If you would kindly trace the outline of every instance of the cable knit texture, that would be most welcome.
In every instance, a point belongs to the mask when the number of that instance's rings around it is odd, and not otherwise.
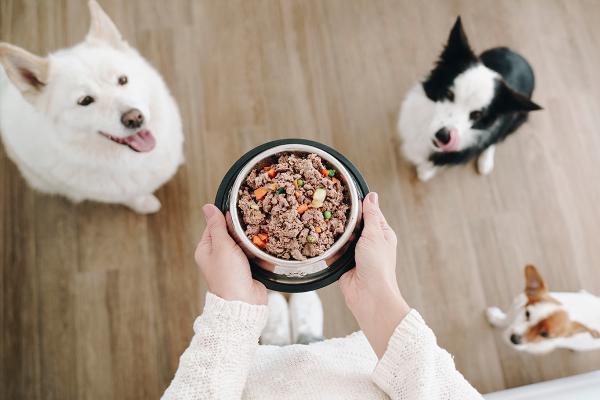
[[[372,380],[393,399],[482,399],[481,395],[472,387],[456,369],[451,355],[443,349],[438,347],[434,333],[425,323],[420,315],[416,310],[412,310],[399,324],[389,342],[385,353],[375,369]]]
[[[173,381],[163,396],[164,399],[240,399],[243,390],[250,364],[258,347],[259,335],[267,321],[268,313],[268,306],[255,306],[236,301],[227,301],[207,292],[203,314],[194,321],[194,335],[190,345],[180,358],[180,364]]]
[[[318,399],[428,399],[483,399],[455,368],[452,358],[447,352],[437,346],[435,336],[415,310],[411,311],[395,330],[384,357],[379,361],[361,331],[349,336],[306,345],[294,345],[282,347],[258,345],[258,338],[266,322],[268,312],[266,306],[254,306],[238,302],[229,302],[208,293],[203,313],[194,323],[194,336],[189,347],[180,358],[180,365],[172,382],[162,399],[190,400],[195,399],[299,399],[303,400]]]

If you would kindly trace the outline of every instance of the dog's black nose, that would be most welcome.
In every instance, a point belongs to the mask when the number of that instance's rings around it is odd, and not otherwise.
[[[512,335],[511,333],[510,340],[511,342],[516,345],[521,344],[521,336],[513,333]]]
[[[445,145],[449,143],[451,139],[450,131],[446,128],[441,128],[436,132],[435,136],[438,141]]]
[[[121,120],[122,124],[127,128],[132,129],[138,128],[142,125],[144,121],[144,117],[140,110],[136,109],[130,109],[122,115]]]

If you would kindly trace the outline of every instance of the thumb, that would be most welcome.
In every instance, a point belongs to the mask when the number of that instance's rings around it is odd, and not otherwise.
[[[213,246],[217,246],[224,241],[231,240],[227,228],[224,216],[218,208],[212,204],[207,204],[202,207],[205,218],[207,224],[206,228],[209,233]]]
[[[369,235],[378,235],[383,234],[383,227],[387,226],[387,223],[379,207],[378,198],[378,194],[375,192],[370,192],[365,198],[363,204],[364,232]]]
[[[346,288],[352,280],[354,276],[356,269],[357,268],[352,268],[341,276],[338,281],[339,283],[340,288],[344,293]]]
[[[205,228],[201,238],[197,246],[194,254],[196,262],[200,264],[211,251],[212,244],[212,240],[208,228]]]

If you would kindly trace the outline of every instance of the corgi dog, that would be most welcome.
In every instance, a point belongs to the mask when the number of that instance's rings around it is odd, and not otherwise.
[[[478,169],[481,174],[488,174],[493,170],[495,146],[513,132],[526,121],[529,112],[542,108],[530,100],[534,87],[534,74],[530,65],[524,57],[505,47],[492,48],[477,56],[471,48],[459,16],[450,33],[449,39],[434,68],[425,80],[415,85],[406,96],[401,108],[398,123],[398,130],[402,143],[402,150],[405,157],[416,166],[418,178],[422,181],[430,180],[440,167],[465,163],[474,158],[478,158]]]
[[[152,193],[171,178],[183,162],[183,134],[179,110],[165,83],[157,71],[133,48],[124,41],[116,26],[96,2],[92,0],[89,4],[91,25],[84,41],[70,48],[59,50],[45,57],[35,55],[21,48],[5,43],[0,45],[0,84],[0,133],[7,153],[32,188],[44,193],[64,196],[74,202],[88,200],[126,205],[138,213],[153,213],[160,209],[161,203]]]
[[[497,307],[491,307],[486,310],[487,319],[493,326],[504,329],[504,339],[517,350],[530,353],[539,354],[547,353],[555,349],[562,348],[578,351],[584,351],[600,349],[600,298],[585,291],[575,292],[549,292],[542,277],[534,266],[529,265],[525,267],[525,277],[526,283],[525,292],[516,297],[506,314]]]

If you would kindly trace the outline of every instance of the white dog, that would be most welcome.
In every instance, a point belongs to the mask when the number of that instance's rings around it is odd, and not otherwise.
[[[151,213],[160,210],[161,203],[152,193],[173,176],[183,161],[183,135],[178,108],[161,77],[137,52],[124,41],[114,24],[94,0],[88,2],[91,15],[91,26],[85,41],[73,47],[55,52],[44,59],[12,45],[0,43],[0,63],[4,68],[6,75],[0,70],[0,130],[7,153],[33,188],[45,193],[63,195],[75,202],[86,200],[124,204],[139,213]]]
[[[534,266],[529,265],[525,268],[526,286],[525,293],[518,296],[514,301],[510,309],[506,314],[496,307],[487,308],[487,318],[492,325],[501,328],[505,328],[504,338],[517,350],[537,354],[546,353],[558,348],[570,349],[576,351],[583,351],[600,349],[600,298],[584,291],[576,292],[549,292],[541,276]]]

